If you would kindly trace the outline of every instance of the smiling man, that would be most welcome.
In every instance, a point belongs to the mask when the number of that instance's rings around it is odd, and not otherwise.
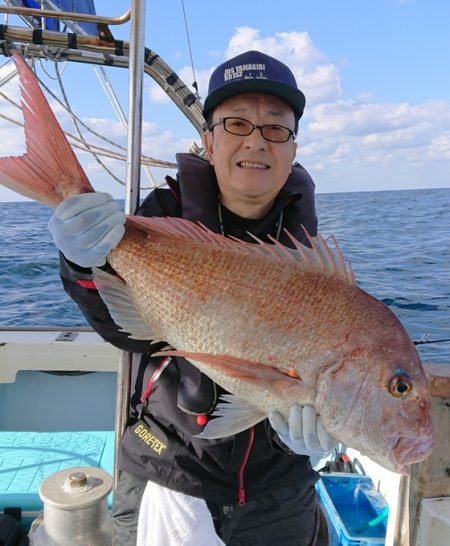
[[[143,354],[138,369],[134,370],[135,390],[132,397],[128,424],[122,440],[119,480],[114,493],[114,546],[210,546],[226,544],[232,546],[316,546],[326,544],[314,485],[318,477],[310,461],[333,448],[334,444],[312,406],[292,406],[287,422],[277,413],[250,429],[226,438],[207,440],[197,438],[224,391],[187,361],[179,357],[165,358],[153,356],[165,343],[130,339],[114,322],[92,283],[92,266],[100,266],[114,275],[105,258],[120,241],[124,232],[124,214],[108,194],[82,194],[64,201],[55,211],[49,225],[61,254],[61,275],[66,290],[77,303],[92,326],[103,338],[124,350]],[[204,142],[209,162],[191,154],[177,154],[178,179],[167,178],[168,189],[156,188],[143,202],[137,213],[146,216],[173,216],[201,222],[214,232],[252,242],[257,238],[267,241],[273,238],[288,246],[293,246],[285,230],[306,243],[304,228],[312,235],[316,235],[317,225],[314,203],[314,185],[306,170],[294,161],[297,145],[294,140],[306,101],[290,69],[278,60],[258,51],[249,51],[225,62],[213,72],[204,106],[205,124]]]
[[[223,205],[242,217],[255,219],[263,217],[271,208],[279,192],[290,174],[297,146],[294,140],[295,117],[292,108],[284,101],[272,95],[264,93],[246,93],[226,99],[215,109],[212,121],[208,125],[209,130],[205,135],[205,144],[211,163],[215,171],[220,191],[220,200]]]

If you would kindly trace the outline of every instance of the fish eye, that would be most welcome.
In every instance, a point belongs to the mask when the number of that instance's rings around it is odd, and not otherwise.
[[[396,374],[391,380],[389,386],[390,393],[394,396],[398,398],[406,398],[412,391],[412,382],[410,378],[405,374]]]

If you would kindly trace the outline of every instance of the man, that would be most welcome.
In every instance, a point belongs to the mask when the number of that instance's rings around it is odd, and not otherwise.
[[[317,544],[320,520],[314,486],[318,476],[311,466],[310,456],[316,457],[331,449],[335,442],[327,433],[312,407],[292,406],[288,422],[275,412],[265,421],[235,436],[216,440],[203,440],[195,437],[203,429],[223,390],[183,358],[151,357],[165,344],[132,340],[115,325],[93,285],[90,267],[100,266],[114,274],[104,258],[118,244],[124,233],[124,216],[110,196],[105,194],[85,194],[68,199],[57,208],[49,224],[57,246],[62,251],[61,274],[65,288],[78,304],[92,327],[107,340],[124,350],[142,353],[140,367],[135,373],[135,386],[128,425],[123,437],[120,458],[120,476],[114,499],[114,544],[119,546],[237,545],[296,545],[311,546]],[[294,162],[297,146],[294,140],[306,101],[288,67],[261,52],[249,51],[225,62],[212,73],[204,110],[206,120],[204,142],[209,158],[209,163],[191,154],[178,154],[178,180],[167,178],[169,189],[155,189],[144,201],[137,214],[147,216],[173,216],[201,222],[215,232],[253,242],[252,235],[267,241],[269,235],[290,246],[284,229],[305,242],[303,227],[312,235],[316,235],[317,223],[314,206],[314,184],[304,169]]]

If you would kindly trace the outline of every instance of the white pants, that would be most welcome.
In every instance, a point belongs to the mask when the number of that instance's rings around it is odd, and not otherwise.
[[[145,489],[140,506],[137,530],[137,541],[136,546],[226,546],[216,534],[211,514],[204,500],[171,490],[149,481]]]

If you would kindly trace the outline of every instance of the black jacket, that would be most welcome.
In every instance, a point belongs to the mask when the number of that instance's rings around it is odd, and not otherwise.
[[[80,268],[61,257],[61,274],[65,289],[77,303],[91,326],[106,340],[123,350],[143,353],[138,370],[134,370],[134,392],[132,396],[129,422],[123,437],[119,468],[146,480],[151,480],[173,489],[214,502],[230,504],[294,483],[309,488],[316,482],[317,475],[312,469],[308,457],[292,455],[277,441],[267,420],[246,431],[232,437],[216,440],[203,440],[193,437],[202,430],[205,416],[211,412],[222,390],[183,358],[172,358],[157,380],[153,381],[153,374],[163,360],[150,355],[161,348],[161,344],[132,340],[115,325],[91,281],[91,270]],[[168,178],[169,189],[155,189],[143,202],[137,214],[147,216],[173,216],[201,222],[215,232],[221,232],[218,216],[218,187],[214,172],[209,163],[191,154],[177,154],[178,174],[177,180]],[[263,219],[252,224],[251,232],[262,240],[274,233],[282,211],[282,226],[300,240],[304,240],[303,226],[312,235],[316,235],[317,225],[314,203],[314,184],[306,171],[298,163],[280,192],[272,209]],[[252,241],[232,214],[227,214],[224,221],[227,234]],[[289,245],[289,238],[281,231],[280,241]]]

